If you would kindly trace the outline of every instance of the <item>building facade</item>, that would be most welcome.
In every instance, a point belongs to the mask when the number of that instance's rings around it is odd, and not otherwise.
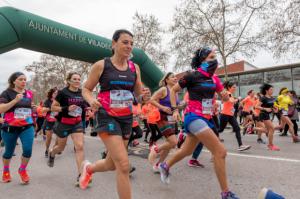
[[[264,83],[268,83],[274,86],[274,96],[278,95],[279,91],[282,87],[286,87],[291,90],[294,90],[300,96],[300,63],[294,63],[296,64],[291,64],[260,69],[257,69],[241,72],[228,73],[228,80],[232,81],[236,83],[238,87],[236,96],[246,97],[248,91],[252,89],[258,93],[260,86]],[[222,74],[218,74],[223,83],[225,80],[225,76]]]

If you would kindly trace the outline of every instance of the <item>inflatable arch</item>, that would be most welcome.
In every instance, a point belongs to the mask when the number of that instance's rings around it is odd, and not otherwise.
[[[105,57],[111,56],[111,40],[56,22],[18,9],[11,7],[2,7],[0,10],[0,54],[18,48],[23,48],[31,50],[54,55],[93,63]],[[150,60],[143,50],[134,47],[132,54],[133,54],[132,60],[139,65],[141,69],[142,79],[143,83],[152,90],[156,89],[158,87],[158,83],[163,75],[162,71]]]

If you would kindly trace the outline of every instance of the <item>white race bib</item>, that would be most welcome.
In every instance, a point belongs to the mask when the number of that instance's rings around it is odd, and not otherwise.
[[[171,124],[172,124],[176,123],[173,116],[172,115],[168,115],[167,118],[168,122]]]
[[[203,114],[207,114],[211,115],[212,114],[213,106],[213,102],[212,104],[213,100],[211,99],[202,99],[202,112]]]
[[[133,96],[131,92],[127,90],[111,90],[110,93],[110,107],[113,108],[126,108],[132,106],[133,102]]]
[[[16,108],[14,112],[14,118],[17,119],[25,119],[32,116],[32,112],[31,108]]]
[[[75,110],[73,111],[69,111],[69,113],[68,113],[70,116],[77,117],[82,115],[82,108],[77,106]]]

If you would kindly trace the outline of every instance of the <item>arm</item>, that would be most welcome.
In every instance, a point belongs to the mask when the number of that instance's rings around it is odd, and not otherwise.
[[[170,99],[172,108],[175,107],[176,107],[176,98],[177,94],[181,89],[182,91],[182,89],[178,83],[176,83],[172,88],[170,92]],[[178,108],[175,108],[173,114],[173,116],[176,121],[180,121],[180,116]]]
[[[165,89],[167,88],[163,87],[161,88],[153,94],[153,95],[150,100],[150,103],[153,104],[153,105],[161,110],[166,111],[164,112],[168,112],[171,111],[166,109],[169,108],[164,106],[160,104],[159,105],[159,100],[165,97],[166,95],[167,90]]]
[[[87,80],[84,84],[82,90],[82,95],[85,100],[89,103],[92,108],[96,110],[101,106],[100,102],[96,99],[94,98],[92,93],[94,89],[98,83],[99,79],[101,76],[103,72],[104,68],[104,60],[102,60],[97,62],[92,66],[92,67]]]
[[[134,89],[135,97],[136,95],[138,100],[140,104],[141,103],[145,102],[149,100],[151,96],[151,92],[150,92],[149,88],[143,88],[141,80],[141,74],[139,66],[135,64],[136,74],[137,76],[135,85]]]
[[[59,105],[61,104],[55,100],[53,100],[53,102],[51,106],[51,111],[56,112],[61,112],[63,108]]]
[[[15,99],[14,99],[11,101],[7,103],[0,104],[0,113],[4,113],[6,112],[14,106],[23,98],[23,94],[17,94]]]

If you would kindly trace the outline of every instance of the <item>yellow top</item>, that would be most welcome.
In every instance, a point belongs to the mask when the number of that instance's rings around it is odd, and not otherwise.
[[[286,95],[279,95],[277,98],[277,100],[274,105],[280,109],[286,110],[286,111],[288,110],[288,106],[293,104],[293,101],[290,96]]]

